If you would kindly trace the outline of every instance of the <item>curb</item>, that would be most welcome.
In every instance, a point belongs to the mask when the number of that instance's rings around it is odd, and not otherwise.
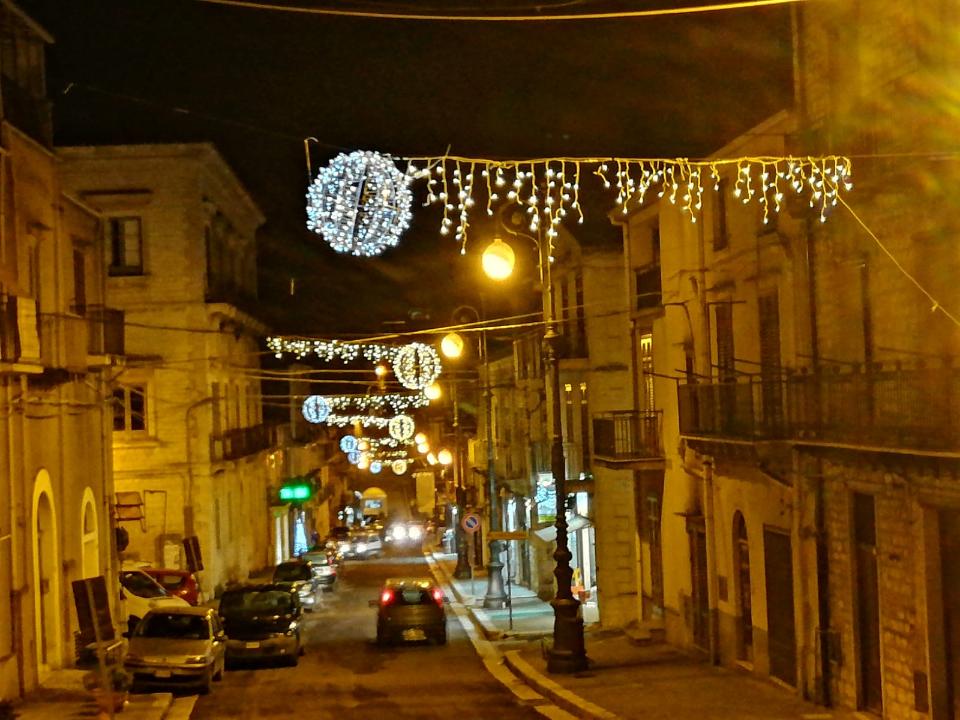
[[[581,697],[540,673],[529,663],[521,657],[519,651],[513,650],[504,653],[504,661],[509,668],[537,691],[565,710],[577,717],[582,718],[600,720],[619,720],[619,716]]]

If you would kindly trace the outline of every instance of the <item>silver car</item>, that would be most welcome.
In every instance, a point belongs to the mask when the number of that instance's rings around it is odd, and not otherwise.
[[[130,639],[123,666],[132,676],[134,686],[195,687],[202,693],[209,692],[212,680],[222,680],[225,661],[226,638],[216,612],[212,608],[183,606],[154,609],[148,612],[139,623]]]

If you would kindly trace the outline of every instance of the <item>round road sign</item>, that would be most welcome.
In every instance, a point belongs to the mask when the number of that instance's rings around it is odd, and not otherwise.
[[[479,516],[473,513],[467,513],[461,521],[461,525],[466,532],[471,533],[475,533],[480,528],[481,520]]]

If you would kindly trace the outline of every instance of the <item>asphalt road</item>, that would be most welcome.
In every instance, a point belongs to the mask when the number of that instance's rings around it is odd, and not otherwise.
[[[375,643],[375,610],[367,602],[377,597],[381,582],[389,576],[431,576],[422,554],[390,552],[381,559],[347,562],[342,569],[335,592],[324,594],[324,606],[305,616],[306,654],[295,669],[265,666],[229,670],[208,696],[199,697],[191,717],[195,720],[211,718],[283,718],[287,720],[294,715],[312,720],[390,720],[450,718],[507,720],[540,717],[533,708],[520,705],[512,694],[488,674],[453,612],[448,613],[448,645],[414,645],[380,648]]]

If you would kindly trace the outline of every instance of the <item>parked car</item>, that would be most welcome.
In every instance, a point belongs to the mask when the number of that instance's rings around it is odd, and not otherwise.
[[[349,550],[344,556],[349,558],[366,559],[381,556],[383,548],[383,543],[378,534],[364,529],[358,529],[351,534]]]
[[[383,586],[379,600],[371,600],[370,604],[377,608],[376,640],[378,644],[399,641],[416,641],[431,640],[441,645],[447,642],[445,605],[447,601],[441,588],[425,579],[413,578],[387,579]]]
[[[319,602],[319,596],[321,584],[314,573],[312,563],[297,559],[287,561],[276,566],[272,578],[273,583],[287,584],[295,590],[303,607],[310,612]]]
[[[170,595],[183,598],[189,604],[195,606],[200,603],[200,594],[199,585],[194,575],[186,570],[172,569],[144,568],[145,572],[155,579]]]
[[[209,692],[212,681],[222,679],[225,662],[226,637],[217,614],[213,609],[189,607],[185,605],[180,607],[157,608],[148,612],[138,624],[129,642],[123,665],[132,676],[134,688],[148,686],[197,687],[201,693]]]
[[[226,658],[229,662],[251,659],[276,659],[291,665],[297,665],[299,657],[302,653],[301,628],[303,609],[297,591],[288,584],[265,584],[244,586],[225,591],[221,597],[219,611],[222,622],[227,635]]]
[[[325,548],[316,548],[303,553],[299,557],[300,559],[311,563],[314,574],[324,592],[329,592],[334,589],[337,576],[337,557],[338,553]]]
[[[179,607],[185,607],[189,605],[183,598],[171,595],[152,577],[143,570],[133,566],[125,564],[119,573],[121,608],[121,617],[125,617],[128,625],[128,632],[132,633],[140,620],[152,609]]]

